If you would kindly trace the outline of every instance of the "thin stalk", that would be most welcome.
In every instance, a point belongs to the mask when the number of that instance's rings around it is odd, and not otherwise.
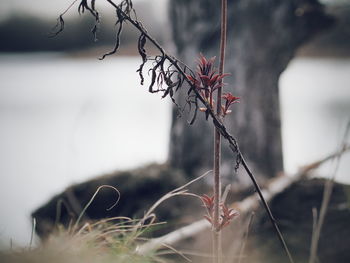
[[[33,218],[32,223],[32,228],[30,240],[29,247],[29,249],[33,249],[32,248],[34,237],[36,226],[36,218]]]
[[[244,256],[244,252],[246,245],[249,233],[249,231],[251,227],[255,214],[256,213],[252,212],[249,219],[246,231],[245,231],[243,236],[242,243],[240,250],[238,259],[238,263],[241,263]]]
[[[321,234],[322,227],[323,227],[327,211],[330,203],[336,175],[339,168],[341,158],[341,154],[346,148],[346,141],[350,131],[350,122],[348,122],[342,142],[341,141],[342,145],[337,156],[336,156],[334,169],[332,175],[330,179],[326,181],[324,188],[322,201],[319,216],[315,221],[313,232],[311,245],[309,263],[313,263],[316,262],[319,242]]]
[[[214,126],[214,191],[214,199],[213,228],[213,255],[214,253],[213,262],[216,263],[221,263],[221,240],[220,217],[221,189],[220,169],[221,157],[221,135],[219,130]],[[227,23],[227,0],[221,0],[221,27],[220,50],[219,74],[224,74],[225,53],[226,45]],[[217,91],[217,103],[216,114],[221,121],[222,117],[221,108],[221,103],[222,89],[220,86]],[[219,84],[223,84],[221,79]]]

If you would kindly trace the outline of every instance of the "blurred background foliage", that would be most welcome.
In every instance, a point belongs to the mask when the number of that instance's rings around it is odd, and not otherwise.
[[[97,48],[103,46],[112,46],[114,42],[115,22],[115,18],[113,14],[102,14],[101,21],[97,35],[97,41],[95,41],[92,33],[89,33],[94,25],[94,19],[89,14],[75,15],[67,14],[65,18],[65,27],[64,32],[53,38],[53,33],[57,31],[55,17],[51,19],[23,13],[16,13],[8,17],[4,20],[0,21],[0,34],[1,38],[0,45],[0,52],[25,52],[48,51],[74,51],[86,48]],[[138,12],[138,17],[149,31],[159,42],[163,42],[162,26],[156,16],[152,15],[152,6],[144,2],[137,2],[135,8],[142,11]],[[138,37],[138,32],[130,26],[124,27],[121,41],[123,45],[135,43]]]
[[[49,51],[74,51],[92,48],[99,48],[109,46],[113,46],[115,38],[115,17],[113,13],[102,12],[101,22],[98,32],[98,40],[94,42],[94,36],[90,32],[94,24],[94,19],[89,15],[77,15],[67,14],[64,32],[55,37],[50,37],[55,32],[56,18],[59,14],[51,17],[45,16],[36,16],[22,11],[18,11],[0,20],[0,52],[26,52]],[[326,33],[319,36],[313,41],[302,48],[299,54],[316,56],[323,55],[332,56],[337,55],[339,56],[348,55],[350,44],[350,3],[345,2],[337,5],[327,5],[327,11],[336,17],[337,21],[334,27]],[[138,16],[148,30],[160,43],[164,43],[168,34],[164,29],[164,14],[156,14],[154,8],[148,3],[144,1],[138,2],[137,0],[135,7],[138,12]],[[122,39],[122,46],[134,44],[139,34],[130,26],[126,26],[123,30]]]

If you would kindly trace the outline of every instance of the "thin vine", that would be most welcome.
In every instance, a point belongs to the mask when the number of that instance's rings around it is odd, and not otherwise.
[[[138,41],[138,51],[142,59],[142,62],[137,71],[139,75],[141,85],[144,85],[144,67],[148,61],[152,61],[152,66],[148,73],[151,75],[151,82],[148,88],[149,93],[162,93],[162,98],[169,97],[176,106],[175,93],[187,83],[188,87],[186,101],[193,112],[192,118],[188,123],[193,124],[197,116],[197,112],[201,109],[199,102],[204,105],[205,112],[207,119],[211,117],[213,124],[222,137],[226,140],[236,162],[235,170],[237,170],[241,164],[252,182],[259,196],[290,262],[294,263],[291,255],[285,241],[273,215],[263,195],[259,185],[254,175],[251,171],[240,149],[237,141],[234,136],[229,133],[221,119],[215,112],[213,106],[203,94],[196,84],[196,74],[190,67],[175,57],[167,53],[159,43],[149,34],[140,21],[138,21],[135,9],[131,0],[124,0],[117,4],[110,0],[105,0],[116,10],[116,31],[115,44],[113,49],[103,55],[100,59],[102,60],[111,55],[116,54],[120,46],[120,39],[124,24],[128,22],[139,31],[140,35]],[[53,36],[57,35],[63,31],[65,26],[64,15],[79,1],[78,12],[83,14],[86,10],[95,18],[95,24],[91,30],[95,39],[97,39],[98,27],[100,20],[100,15],[95,5],[96,0],[78,0],[74,0],[70,6],[60,15]],[[159,54],[151,58],[147,53],[146,46],[147,41],[151,44],[158,50]]]

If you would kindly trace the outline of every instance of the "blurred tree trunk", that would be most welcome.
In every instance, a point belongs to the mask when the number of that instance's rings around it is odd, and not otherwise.
[[[279,102],[278,82],[280,75],[293,57],[297,49],[320,31],[330,26],[334,20],[324,14],[323,7],[315,0],[286,0],[282,1],[272,0],[231,0],[228,4],[229,8],[228,17],[229,21],[228,30],[227,57],[225,71],[232,74],[226,78],[227,85],[225,89],[232,92],[235,96],[241,97],[241,103],[233,106],[231,115],[227,116],[225,121],[231,133],[237,137],[241,150],[255,173],[262,179],[275,176],[278,172],[283,170],[280,111]],[[177,50],[177,54],[184,62],[193,67],[200,51],[208,58],[217,54],[219,47],[219,19],[220,0],[170,0],[169,8],[173,37]],[[205,121],[203,114],[199,114],[193,126],[188,125],[189,113],[184,111],[182,118],[178,118],[178,110],[174,108],[171,132],[170,156],[170,162],[173,167],[182,169],[191,177],[212,167],[213,129],[210,121]],[[233,173],[235,162],[224,142],[223,146],[222,173],[228,180],[233,181],[228,176]],[[247,177],[243,176],[235,178],[243,184]],[[185,94],[179,93],[179,100],[184,102]]]

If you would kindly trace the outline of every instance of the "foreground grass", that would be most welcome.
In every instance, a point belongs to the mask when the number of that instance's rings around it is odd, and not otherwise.
[[[140,227],[132,220],[128,219],[118,220],[118,222],[110,220],[100,221],[93,224],[86,224],[78,230],[68,229],[70,230],[60,230],[46,240],[36,248],[28,249],[12,250],[0,252],[0,262],[5,263],[37,263],[41,262],[60,263],[78,263],[82,262],[87,263],[93,262],[104,263],[116,262],[121,263],[145,263],[168,262],[152,251],[145,254],[140,254],[136,253],[136,247],[146,239],[140,238],[144,232],[149,230],[150,225]]]

